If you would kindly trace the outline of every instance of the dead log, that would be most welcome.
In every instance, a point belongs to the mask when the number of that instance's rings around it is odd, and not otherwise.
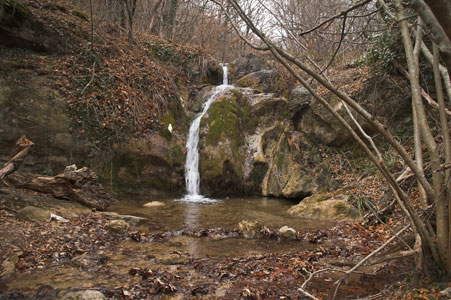
[[[97,175],[90,169],[86,167],[77,170],[74,165],[67,167],[64,173],[53,176],[45,176],[34,174],[29,174],[16,172],[5,179],[6,183],[14,187],[27,189],[52,195],[53,197],[77,202],[88,207],[100,210],[104,210],[116,200],[108,193],[104,189],[98,181]]]
[[[8,160],[4,165],[2,169],[0,169],[0,180],[3,180],[7,176],[12,173],[19,169],[23,162],[25,158],[31,150],[31,149],[34,144],[33,142],[29,140],[24,136],[21,136],[17,141],[15,145],[12,150]]]

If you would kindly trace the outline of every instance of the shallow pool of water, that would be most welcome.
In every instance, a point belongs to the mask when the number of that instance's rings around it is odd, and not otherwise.
[[[121,214],[128,214],[147,218],[148,222],[143,226],[151,232],[190,230],[210,228],[237,229],[239,223],[243,220],[254,220],[271,229],[277,229],[283,226],[288,226],[298,230],[310,230],[328,227],[334,224],[330,222],[304,219],[290,215],[287,211],[295,203],[284,199],[266,198],[225,198],[213,203],[206,204],[182,202],[177,199],[160,199],[142,197],[138,198],[134,197],[122,196],[120,201],[108,209]],[[180,237],[183,244],[180,248],[195,257],[214,256],[230,256],[261,253],[276,253],[299,250],[311,246],[306,243],[302,243],[298,241],[283,241],[263,239],[246,239],[242,237],[238,237],[223,239],[213,239],[209,237],[196,238],[192,237]],[[152,201],[160,201],[165,205],[154,207],[144,208],[144,204]]]
[[[147,218],[149,228],[158,231],[190,229],[207,228],[222,228],[231,229],[238,228],[238,224],[243,220],[257,220],[262,224],[270,228],[279,228],[286,225],[297,230],[315,229],[322,228],[332,225],[331,222],[304,219],[290,215],[286,212],[290,207],[296,204],[295,202],[283,199],[267,198],[234,198],[218,199],[219,201],[215,203],[205,204],[183,202],[168,198],[164,199],[160,198],[141,197],[131,196],[121,196],[119,202],[109,207],[109,210],[117,213],[134,215]],[[143,207],[144,204],[153,201],[159,201],[165,204],[163,206],[151,207]]]

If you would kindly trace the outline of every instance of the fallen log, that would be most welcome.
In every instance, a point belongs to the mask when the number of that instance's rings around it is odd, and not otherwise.
[[[74,164],[73,166],[66,167],[64,173],[53,176],[46,176],[35,174],[31,174],[15,172],[14,174],[10,174],[5,180],[7,184],[18,188],[22,188],[31,190],[52,195],[53,197],[77,202],[91,208],[100,210],[104,210],[116,200],[108,193],[104,189],[98,181],[97,175],[90,169],[86,167],[77,170]]]
[[[21,136],[17,141],[15,145],[12,150],[7,162],[4,165],[2,169],[0,169],[0,180],[4,180],[4,178],[19,169],[23,162],[25,158],[31,150],[31,149],[34,144],[32,141],[28,140],[25,136]]]

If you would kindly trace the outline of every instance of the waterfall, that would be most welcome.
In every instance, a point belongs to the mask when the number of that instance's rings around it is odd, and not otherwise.
[[[213,200],[200,195],[200,185],[199,162],[199,148],[198,150],[200,123],[202,118],[216,98],[222,92],[231,88],[228,84],[228,71],[227,64],[222,64],[223,72],[223,84],[214,88],[213,92],[206,102],[204,103],[202,111],[194,120],[190,126],[189,133],[186,144],[187,154],[185,168],[186,194],[182,201],[195,202],[212,202]]]

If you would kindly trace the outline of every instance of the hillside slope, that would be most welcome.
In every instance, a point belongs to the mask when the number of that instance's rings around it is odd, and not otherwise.
[[[134,43],[130,43],[119,27],[95,19],[94,45],[91,49],[89,16],[71,7],[66,1],[2,0],[0,4],[0,102],[3,109],[0,113],[0,159],[5,160],[10,148],[23,133],[37,145],[24,168],[36,172],[54,174],[59,172],[68,164],[91,165],[110,186],[123,186],[128,188],[145,187],[170,193],[180,191],[183,187],[183,141],[187,124],[186,109],[192,104],[190,96],[199,83],[218,83],[221,77],[217,62],[199,49],[175,44],[150,36],[136,35]],[[175,130],[171,133],[166,129],[170,122]]]

